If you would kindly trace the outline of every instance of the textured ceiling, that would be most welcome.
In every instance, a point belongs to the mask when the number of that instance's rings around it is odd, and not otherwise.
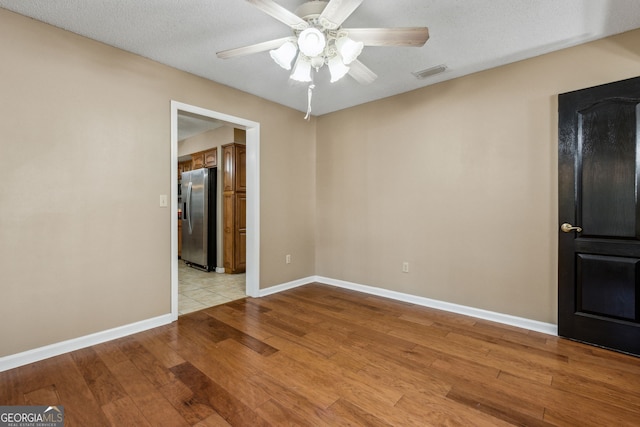
[[[379,76],[372,85],[362,86],[348,76],[335,83],[329,83],[328,72],[324,68],[317,77],[313,101],[313,115],[319,115],[419,88],[424,86],[640,27],[640,0],[365,0],[344,23],[343,27],[387,27],[428,26],[431,37],[423,47],[366,47],[359,59]],[[307,109],[307,84],[289,81],[288,73],[273,62],[267,52],[223,60],[216,57],[216,52],[291,35],[288,27],[242,0],[0,0],[0,7],[31,17],[194,74],[253,94],[302,111]],[[446,72],[421,80],[417,79],[410,73],[446,63]],[[279,4],[292,11],[304,1],[298,0],[275,0]]]

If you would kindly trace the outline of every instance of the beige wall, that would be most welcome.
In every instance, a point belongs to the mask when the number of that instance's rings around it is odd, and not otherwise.
[[[324,276],[556,324],[557,259],[557,94],[640,75],[640,30],[629,33],[506,66],[320,117],[317,124],[317,217],[316,274]],[[410,273],[401,273],[402,261],[410,262]]]
[[[197,77],[0,9],[0,97],[0,136],[0,278],[3,304],[0,313],[0,357],[169,313],[170,309],[170,209],[159,207],[159,194],[170,194],[170,100],[174,100],[261,123],[261,247],[260,284],[263,288],[314,274],[315,178],[315,123],[301,120],[299,112]],[[295,262],[286,267],[284,263],[284,253],[293,253]]]
[[[180,157],[209,149],[215,147],[234,142],[234,128],[230,126],[225,125],[184,139],[178,142],[178,157]],[[221,156],[220,149],[218,149],[218,155]]]

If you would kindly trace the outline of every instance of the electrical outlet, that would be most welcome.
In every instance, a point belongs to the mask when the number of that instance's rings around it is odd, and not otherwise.
[[[409,272],[409,262],[403,262],[402,265],[402,272],[407,273]]]
[[[291,262],[291,256],[292,255],[288,254],[285,256],[285,260],[286,264],[290,264]]]

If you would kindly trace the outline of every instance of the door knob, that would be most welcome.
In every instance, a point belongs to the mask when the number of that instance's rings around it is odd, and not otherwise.
[[[563,223],[560,228],[561,228],[561,231],[568,233],[572,231],[581,232],[582,232],[582,228],[578,226],[572,226],[571,224],[567,223]]]

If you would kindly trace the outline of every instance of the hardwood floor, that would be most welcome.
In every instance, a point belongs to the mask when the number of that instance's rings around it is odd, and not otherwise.
[[[221,426],[302,425],[423,426],[428,425],[495,426],[514,425],[631,426],[640,424],[640,359],[538,333],[319,284],[313,284],[258,299],[243,299],[185,315],[173,324],[0,373],[0,405],[64,405],[66,426]]]

